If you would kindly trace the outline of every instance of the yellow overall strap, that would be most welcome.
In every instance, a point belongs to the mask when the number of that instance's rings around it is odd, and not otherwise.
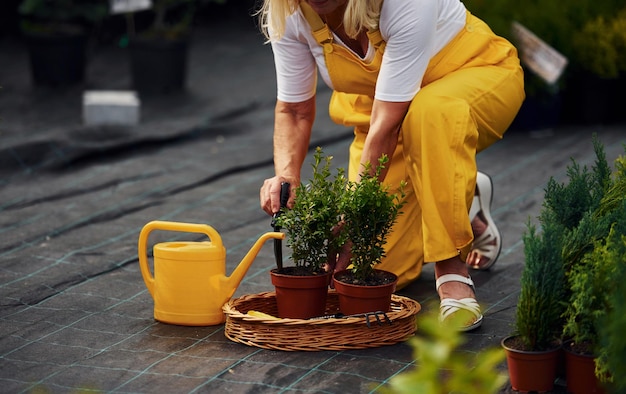
[[[304,1],[300,1],[300,7],[305,18],[308,22],[311,28],[311,32],[318,43],[323,46],[325,44],[333,41],[332,33],[328,27],[317,13],[311,8],[309,4]],[[384,50],[385,44],[379,29],[374,29],[367,32],[370,41],[375,48]]]
[[[330,30],[321,18],[305,1],[300,1],[300,7],[311,28],[311,32],[318,43],[322,46],[327,43],[331,43],[333,40],[332,34]]]

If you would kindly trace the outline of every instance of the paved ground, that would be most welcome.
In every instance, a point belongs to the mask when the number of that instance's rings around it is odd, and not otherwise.
[[[94,48],[85,86],[62,90],[35,89],[30,82],[26,51],[19,41],[7,39],[0,42],[0,379],[1,392],[68,392],[83,389],[128,393],[158,392],[250,392],[259,393],[290,392],[361,393],[383,385],[393,376],[415,366],[409,345],[402,344],[364,350],[308,352],[270,351],[235,343],[224,337],[224,326],[184,327],[155,322],[152,315],[154,303],[144,285],[137,261],[137,238],[142,227],[152,219],[205,223],[217,228],[227,249],[227,273],[231,272],[259,236],[270,229],[270,220],[258,207],[258,190],[263,179],[272,174],[271,143],[274,85],[271,52],[250,22],[229,22],[197,30],[190,57],[188,88],[184,93],[142,100],[141,125],[128,128],[93,128],[81,124],[81,97],[84,89],[129,89],[127,52],[111,46]],[[593,161],[591,134],[597,132],[611,160],[624,151],[626,126],[563,127],[555,130],[510,131],[504,139],[479,156],[479,167],[493,176],[496,193],[492,212],[504,236],[503,254],[493,270],[474,274],[478,297],[485,308],[484,326],[468,335],[463,351],[474,352],[499,345],[500,340],[511,332],[523,256],[521,237],[525,222],[539,213],[545,184],[551,175],[563,180],[570,157],[586,165]],[[324,115],[329,92],[322,88],[312,147],[320,145],[343,167],[351,132],[328,121]],[[234,296],[272,291],[268,272],[274,264],[271,244],[263,247]],[[432,266],[427,266],[421,278],[401,293],[425,305],[436,297]],[[168,233],[151,236],[153,243],[180,235]]]

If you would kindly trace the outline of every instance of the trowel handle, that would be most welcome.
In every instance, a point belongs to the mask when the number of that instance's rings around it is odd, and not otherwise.
[[[211,226],[203,224],[176,222],[162,221],[151,221],[144,226],[140,232],[138,244],[138,255],[140,267],[143,279],[150,294],[154,297],[154,285],[155,281],[148,264],[147,253],[147,244],[150,233],[155,230],[171,231],[195,233],[201,233],[207,235],[213,244],[219,248],[223,247],[221,238],[218,232]]]

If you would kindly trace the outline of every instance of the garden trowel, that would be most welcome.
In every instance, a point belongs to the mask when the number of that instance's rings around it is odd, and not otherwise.
[[[290,188],[290,184],[286,182],[281,183],[280,200],[280,210],[274,214],[271,224],[275,232],[279,232],[281,228],[277,223],[276,219],[281,213],[282,209],[286,207],[289,198]],[[278,239],[274,239],[274,252],[278,271],[281,271],[283,269],[282,246],[282,240]]]

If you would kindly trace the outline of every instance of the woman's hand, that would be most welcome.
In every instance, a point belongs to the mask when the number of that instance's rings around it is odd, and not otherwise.
[[[281,185],[284,181],[290,183],[289,198],[286,206],[290,209],[293,205],[293,202],[295,185],[299,185],[299,180],[283,177],[275,176],[265,180],[260,190],[260,205],[263,210],[271,216],[280,210],[280,201]]]
[[[328,256],[328,260],[324,267],[325,271],[333,273],[341,271],[347,269],[350,264],[351,254],[351,244],[348,240],[336,253],[333,253]],[[331,288],[335,288],[332,279],[330,285]]]
[[[351,255],[351,244],[348,240],[336,253],[329,257],[325,269],[328,272],[338,272],[347,269],[350,263]]]

